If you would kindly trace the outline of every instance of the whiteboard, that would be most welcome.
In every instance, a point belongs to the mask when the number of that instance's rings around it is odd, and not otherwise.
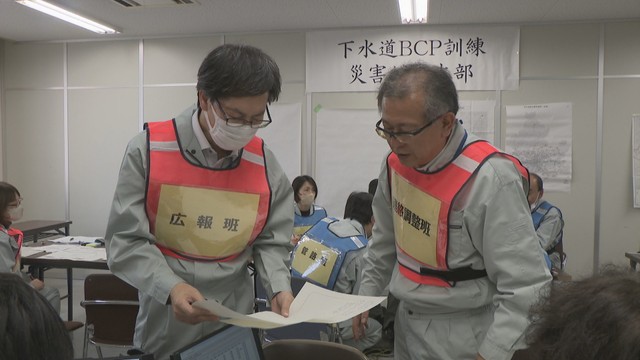
[[[257,135],[264,139],[266,146],[273,152],[284,171],[290,181],[301,173],[301,129],[302,107],[301,103],[294,103],[292,104],[273,104],[268,107],[273,121],[270,125],[265,128],[259,130]]]
[[[318,197],[315,204],[325,207],[329,216],[343,217],[344,205],[349,194],[354,191],[367,191],[369,182],[379,176],[380,166],[389,149],[387,142],[375,134],[375,124],[379,117],[378,110],[351,110],[323,109],[317,114],[316,135],[315,179],[318,186]]]

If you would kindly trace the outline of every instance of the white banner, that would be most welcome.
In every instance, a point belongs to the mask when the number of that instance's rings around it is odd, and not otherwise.
[[[445,26],[441,27],[410,26],[401,28],[328,31],[308,32],[306,42],[306,89],[308,93],[319,92],[376,91],[384,76],[391,68],[410,62],[422,61],[448,68],[451,73],[458,90],[517,90],[519,83],[519,41],[520,29],[516,26],[489,26],[477,27]]]

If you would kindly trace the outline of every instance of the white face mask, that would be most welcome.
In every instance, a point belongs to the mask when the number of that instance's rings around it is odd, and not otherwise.
[[[300,205],[302,205],[304,207],[310,207],[313,203],[315,199],[315,193],[307,193],[299,196],[300,198]]]
[[[21,219],[23,215],[23,207],[20,205],[14,208],[10,208],[8,211],[11,223],[17,221]]]
[[[225,150],[232,151],[242,149],[254,137],[258,129],[244,126],[240,127],[233,127],[228,125],[225,120],[219,117],[212,107],[211,102],[208,102],[208,111],[204,112],[205,119],[212,139],[216,145]],[[209,110],[214,115],[215,122],[212,128],[208,115]]]

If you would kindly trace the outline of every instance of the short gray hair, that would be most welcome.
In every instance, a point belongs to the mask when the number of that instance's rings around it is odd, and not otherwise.
[[[377,97],[378,110],[382,113],[382,103],[384,98],[388,98],[403,99],[414,93],[421,93],[424,98],[424,116],[427,121],[432,120],[448,111],[457,114],[459,107],[457,90],[450,74],[447,70],[441,67],[420,62],[406,64],[393,69],[387,73],[379,89]]]

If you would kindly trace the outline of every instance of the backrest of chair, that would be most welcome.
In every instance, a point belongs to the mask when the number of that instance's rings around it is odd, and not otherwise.
[[[329,359],[352,360],[367,360],[367,357],[360,351],[350,346],[331,342],[312,340],[290,339],[286,340],[279,340],[268,343],[264,346],[263,351],[266,360],[297,360],[301,359],[308,360],[324,360]]]
[[[138,308],[138,290],[111,274],[91,274],[86,277],[84,285],[85,299],[82,304],[85,308],[87,326],[92,325],[93,329],[92,340],[97,343],[117,345],[132,345]]]

